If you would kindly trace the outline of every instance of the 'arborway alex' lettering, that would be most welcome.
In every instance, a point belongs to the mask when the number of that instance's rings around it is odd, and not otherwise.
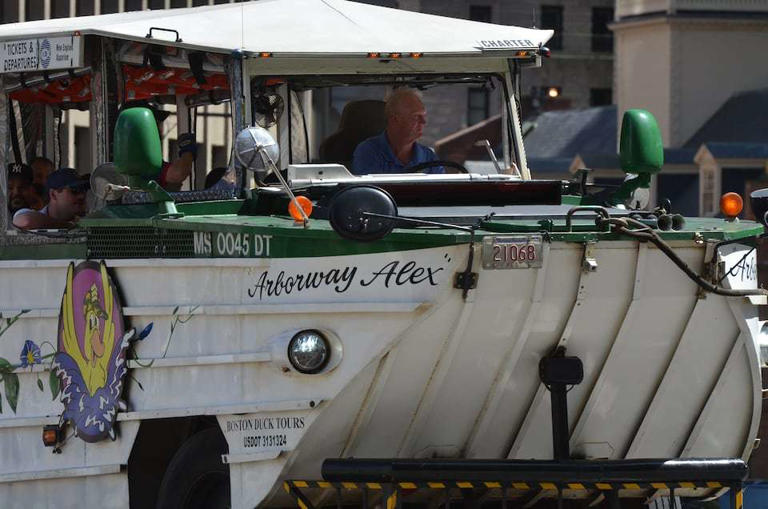
[[[390,261],[380,268],[364,274],[358,267],[350,266],[322,271],[312,271],[289,274],[282,270],[275,275],[271,275],[268,270],[261,273],[254,285],[247,290],[249,297],[261,299],[306,291],[313,289],[328,288],[337,293],[346,293],[354,284],[364,288],[377,283],[385,288],[398,287],[408,285],[423,285],[437,286],[438,282],[436,275],[444,269],[440,267],[422,266],[413,261]]]

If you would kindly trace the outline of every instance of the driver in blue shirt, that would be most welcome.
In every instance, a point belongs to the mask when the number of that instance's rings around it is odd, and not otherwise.
[[[434,150],[416,142],[422,135],[423,129],[426,124],[426,110],[416,89],[400,88],[394,91],[386,101],[385,112],[387,122],[385,131],[360,143],[354,151],[351,172],[358,175],[372,173],[402,173],[405,169],[421,163],[437,160]],[[446,173],[442,165],[421,170],[425,173]]]

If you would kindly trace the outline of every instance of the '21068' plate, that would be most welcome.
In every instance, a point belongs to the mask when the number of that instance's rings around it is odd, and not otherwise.
[[[484,269],[506,269],[529,268],[538,268],[542,266],[543,260],[542,235],[519,235],[517,236],[497,236],[484,238],[482,248],[482,264]]]

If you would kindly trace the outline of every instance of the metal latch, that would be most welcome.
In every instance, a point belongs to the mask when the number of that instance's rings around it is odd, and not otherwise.
[[[596,272],[598,265],[594,253],[596,245],[596,242],[592,241],[593,242],[586,242],[584,245],[584,252],[582,264],[582,270],[585,272]]]

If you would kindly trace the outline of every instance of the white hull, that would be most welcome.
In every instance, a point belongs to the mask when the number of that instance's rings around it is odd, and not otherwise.
[[[132,362],[127,394],[129,411],[119,415],[119,439],[90,445],[71,437],[58,455],[41,445],[40,434],[44,423],[55,423],[63,406],[36,387],[36,376],[47,381],[47,373],[19,370],[21,390],[15,416],[5,403],[0,419],[0,499],[5,507],[45,507],[53,500],[77,501],[86,506],[128,507],[126,463],[141,419],[216,414],[229,443],[233,507],[251,507],[263,502],[283,503],[275,488],[281,479],[318,479],[320,464],[327,457],[389,457],[552,458],[549,395],[538,379],[538,360],[558,344],[584,362],[584,381],[568,394],[572,454],[592,458],[696,457],[750,457],[760,413],[759,331],[757,311],[745,298],[699,297],[697,287],[657,249],[625,240],[595,245],[596,272],[582,272],[583,244],[547,243],[542,269],[482,270],[477,250],[474,270],[479,273],[478,287],[465,300],[453,284],[454,274],[466,265],[467,246],[331,258],[212,260],[111,260],[107,262],[121,291],[125,315],[138,331],[153,321],[154,331],[135,348],[140,359],[157,359],[149,369]],[[0,340],[0,357],[15,360],[25,339],[54,342],[67,261],[0,261],[0,309],[6,317],[15,310],[30,309]],[[323,330],[339,341],[341,357],[333,369],[317,376],[285,372],[285,339],[304,327]],[[283,271],[283,283],[292,275],[322,271],[328,282],[313,288],[278,292],[260,284]],[[675,246],[682,259],[701,272],[705,248],[689,243]],[[247,438],[276,432],[285,436],[284,443],[263,445]],[[179,316],[193,318],[177,327],[166,347],[175,307]],[[410,260],[416,264],[399,274]]]

